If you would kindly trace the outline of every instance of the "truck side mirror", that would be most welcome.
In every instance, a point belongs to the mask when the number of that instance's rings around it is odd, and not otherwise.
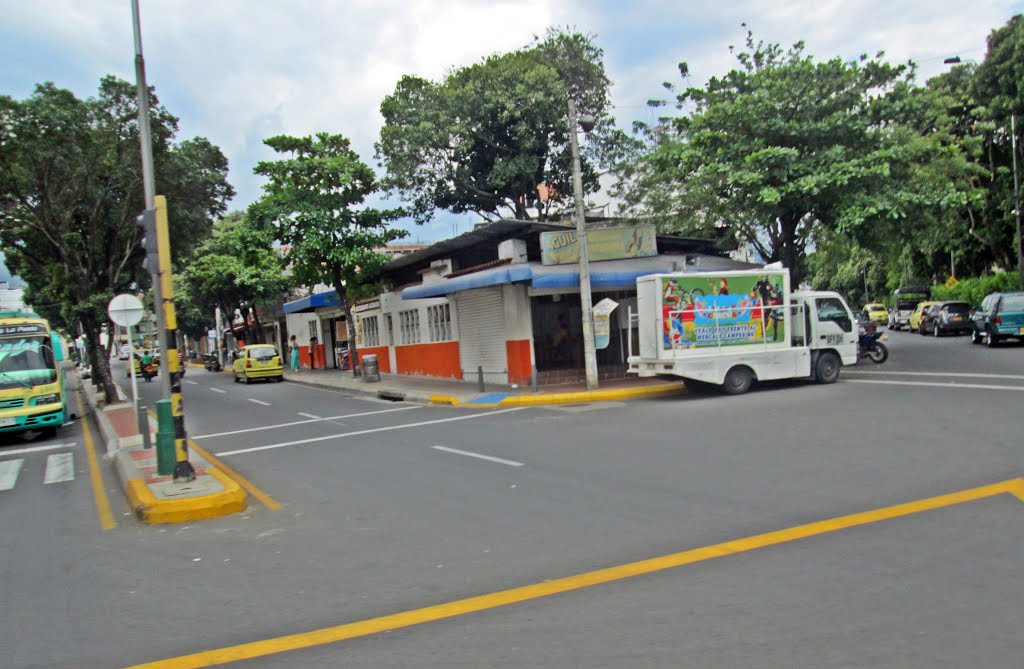
[[[51,345],[55,362],[60,362],[64,360],[64,351],[62,342],[58,334],[51,332],[50,336],[51,340]]]

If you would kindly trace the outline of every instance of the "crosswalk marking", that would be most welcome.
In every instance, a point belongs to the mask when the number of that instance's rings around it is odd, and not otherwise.
[[[18,459],[0,462],[0,491],[11,490],[16,483],[21,469],[24,463],[24,459]]]
[[[69,452],[65,453],[53,454],[48,456],[44,480],[44,484],[49,484],[73,480],[75,478],[74,461],[73,453]]]
[[[54,450],[64,448],[74,447],[77,442],[68,442],[64,443],[50,444],[41,446],[16,449],[0,449],[0,457],[4,457],[12,455],[43,451],[48,450]]]

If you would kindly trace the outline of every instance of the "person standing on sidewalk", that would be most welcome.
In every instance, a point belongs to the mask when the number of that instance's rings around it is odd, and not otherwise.
[[[299,348],[297,344],[296,336],[292,335],[290,338],[289,346],[290,364],[291,371],[299,371]]]
[[[316,336],[312,336],[310,339],[309,349],[310,365],[311,369],[315,369],[315,355],[317,343],[318,341]]]

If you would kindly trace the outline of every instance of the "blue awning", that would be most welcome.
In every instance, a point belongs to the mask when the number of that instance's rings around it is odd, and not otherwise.
[[[402,299],[413,299],[442,296],[471,289],[522,282],[528,282],[532,288],[579,288],[579,268],[577,264],[555,265],[547,266],[534,262],[484,270],[463,276],[409,287],[401,290]],[[681,270],[678,266],[682,259],[677,256],[658,256],[654,257],[592,262],[589,266],[592,288],[611,289],[615,288],[628,289],[635,286],[637,277],[658,273],[668,273]]]
[[[325,292],[317,293],[283,304],[283,311],[285,314],[307,312],[323,307],[342,307],[343,305],[339,299],[337,291],[333,289]]]

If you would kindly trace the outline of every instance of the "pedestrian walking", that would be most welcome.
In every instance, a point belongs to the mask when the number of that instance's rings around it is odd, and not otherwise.
[[[311,369],[315,369],[315,355],[317,343],[318,341],[316,336],[312,336],[310,339],[309,348],[310,365]]]
[[[296,336],[292,335],[290,339],[289,349],[290,357],[290,365],[292,371],[299,371],[299,345],[298,347]]]

